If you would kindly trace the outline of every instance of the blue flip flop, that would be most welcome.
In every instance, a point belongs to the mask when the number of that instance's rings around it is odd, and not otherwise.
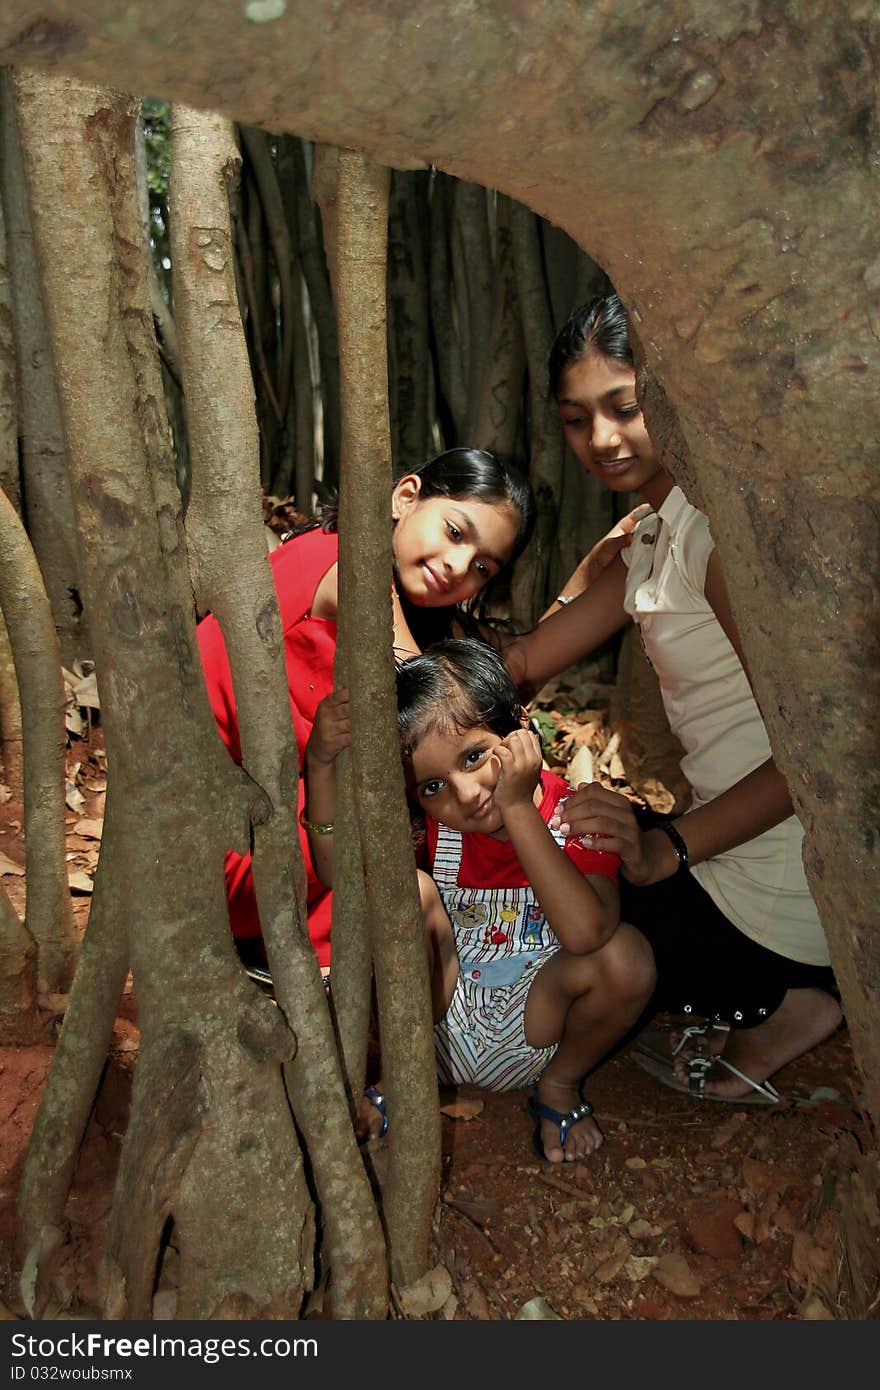
[[[567,1113],[560,1112],[539,1101],[537,1085],[527,1103],[527,1107],[537,1122],[532,1137],[532,1148],[537,1157],[543,1161],[549,1163],[541,1139],[540,1119],[546,1119],[559,1126],[560,1134],[560,1146],[564,1149],[569,1130],[579,1121],[593,1115],[593,1105],[585,1101]]]
[[[384,1137],[388,1129],[388,1119],[387,1115],[384,1095],[377,1086],[372,1085],[365,1088],[364,1093],[365,1098],[371,1102],[378,1110],[382,1118],[382,1126],[379,1137]]]

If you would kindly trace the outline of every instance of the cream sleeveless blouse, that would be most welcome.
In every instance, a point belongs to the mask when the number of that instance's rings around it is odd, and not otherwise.
[[[689,504],[680,488],[673,488],[657,514],[639,522],[630,547],[621,552],[628,568],[624,607],[639,625],[644,649],[657,675],[669,723],[686,751],[681,766],[693,790],[693,809],[713,799],[771,756],[766,731],[743,668],[704,594],[706,568],[714,545],[706,516]],[[802,862],[803,829],[794,815],[750,842],[693,867],[691,871],[729,921],[758,943],[792,960],[819,966],[830,963],[826,940],[806,882]]]

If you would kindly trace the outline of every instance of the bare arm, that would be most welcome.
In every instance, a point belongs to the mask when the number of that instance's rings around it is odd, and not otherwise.
[[[407,660],[418,654],[420,649],[409,628],[396,590],[392,589],[393,630],[394,655],[397,661]],[[318,617],[336,619],[338,611],[338,565],[334,564],[321,579],[316,589],[312,605],[312,613]]]
[[[676,819],[675,825],[687,845],[689,862],[693,866],[753,839],[792,815],[790,792],[772,757],[710,802]],[[608,835],[602,846],[621,854],[625,876],[632,882],[646,885],[669,877],[678,869],[678,858],[669,837],[660,829],[640,831],[628,800],[595,784],[576,792],[567,802],[565,823],[574,835]],[[739,659],[751,686],[751,678],[732,613],[718,555],[713,550],[707,568],[705,595]]]
[[[560,591],[561,595],[570,600],[578,596],[593,583],[605,569],[620,553],[631,544],[632,533],[639,521],[653,512],[650,504],[643,503],[626,515],[603,537],[598,541],[580,562]],[[539,621],[543,621],[564,606],[557,598],[549,607]]]
[[[533,733],[519,729],[508,736],[493,754],[501,764],[501,772],[494,794],[495,803],[501,811],[505,827],[524,871],[554,933],[564,948],[575,954],[587,954],[598,949],[610,938],[619,923],[619,906],[616,886],[602,876],[584,877],[552,837],[534,801],[534,794],[541,768],[540,750]]]
[[[341,749],[350,743],[348,693],[345,689],[331,693],[319,704],[313,729],[306,747],[305,760],[306,791],[304,817],[314,827],[325,827],[320,829],[306,827],[314,866],[318,876],[325,885],[332,887],[333,851],[336,787],[336,758]]]
[[[518,686],[525,685],[538,689],[550,678],[586,656],[624,626],[628,618],[623,606],[627,570],[619,554],[604,570],[590,587],[562,609],[541,621],[537,626],[505,647],[504,658],[511,677]]]

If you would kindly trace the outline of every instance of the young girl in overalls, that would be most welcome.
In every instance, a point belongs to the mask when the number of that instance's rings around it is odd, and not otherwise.
[[[402,657],[453,631],[453,625],[474,623],[482,617],[481,599],[494,576],[517,557],[528,542],[533,526],[534,504],[528,483],[520,473],[482,450],[456,448],[439,455],[397,481],[390,500],[394,569],[392,598],[395,652]],[[338,536],[333,512],[323,520],[293,535],[269,556],[281,614],[290,705],[301,761],[296,815],[303,814],[305,795],[302,760],[320,701],[332,690],[336,644]],[[198,637],[208,693],[222,739],[237,763],[241,758],[234,693],[223,633],[211,614],[198,625]],[[247,964],[265,963],[249,857],[230,852],[226,859],[227,898],[233,935]],[[307,896],[310,937],[324,975],[330,966],[331,895],[314,870],[305,830],[300,827],[300,840],[307,870]]]
[[[435,1047],[441,1080],[503,1091],[532,1086],[530,1106],[536,1120],[534,1148],[552,1163],[587,1158],[603,1138],[580,1089],[582,1080],[635,1022],[651,993],[654,977],[650,948],[637,931],[618,922],[617,855],[586,847],[547,826],[569,791],[561,778],[543,769],[539,741],[524,724],[520,700],[499,656],[482,642],[452,639],[438,644],[398,668],[399,727],[409,794],[424,813],[426,835],[419,881],[435,1018]],[[323,771],[309,779],[309,819],[332,817],[332,750],[345,739],[345,691],[326,700],[309,747]]]

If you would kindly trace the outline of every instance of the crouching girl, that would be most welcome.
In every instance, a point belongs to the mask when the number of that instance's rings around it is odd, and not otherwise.
[[[653,958],[644,937],[619,920],[616,855],[586,848],[547,825],[569,790],[559,776],[543,770],[538,739],[523,725],[519,697],[498,655],[478,641],[448,639],[401,666],[398,672],[399,727],[409,794],[426,816],[426,841],[419,881],[435,1019],[435,1046],[441,1080],[502,1091],[530,1086],[536,1153],[554,1163],[586,1158],[602,1143],[602,1134],[581,1094],[582,1080],[637,1020],[654,987]],[[330,771],[340,741],[345,694],[330,696],[314,731],[308,791],[309,819],[322,819],[329,813]]]

